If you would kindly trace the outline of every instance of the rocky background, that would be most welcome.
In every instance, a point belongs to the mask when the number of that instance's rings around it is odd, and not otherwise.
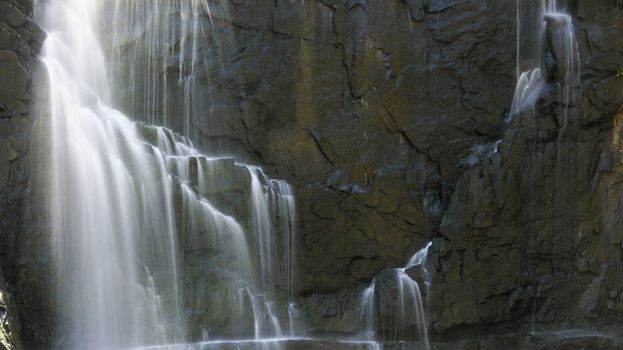
[[[20,349],[23,345],[29,348],[41,348],[49,345],[52,323],[49,300],[53,286],[49,273],[50,264],[48,243],[49,235],[44,218],[45,200],[39,195],[42,181],[36,160],[41,161],[36,155],[42,148],[41,127],[41,114],[37,109],[37,99],[41,98],[39,83],[46,80],[42,78],[43,71],[37,57],[46,35],[32,19],[33,4],[31,0],[0,0],[0,349]]]
[[[597,329],[616,324],[619,305],[621,245],[617,111],[622,101],[621,54],[621,1],[572,1],[570,5],[581,53],[582,98],[563,105],[561,77],[550,76],[548,94],[539,102],[534,115],[523,115],[506,124],[516,80],[516,4],[511,1],[302,1],[280,0],[273,2],[229,1],[226,6],[212,1],[212,23],[206,17],[207,37],[197,52],[204,60],[195,71],[199,95],[194,95],[194,138],[207,153],[236,154],[269,168],[272,176],[286,179],[296,186],[300,220],[298,289],[311,333],[338,332],[351,333],[361,329],[358,306],[360,292],[384,268],[401,266],[429,240],[434,242],[430,263],[434,265],[431,314],[433,339],[444,341],[512,332],[541,332],[572,328]],[[181,131],[183,110],[172,102],[183,100],[182,87],[173,85],[167,92],[175,97],[159,110],[179,111],[169,125]],[[378,326],[384,334],[392,334],[397,326],[388,321]],[[392,305],[380,308],[381,321],[391,319]],[[159,74],[178,75],[178,61]],[[144,101],[126,108],[139,114]],[[557,58],[552,54],[550,65],[555,67]]]
[[[193,130],[195,142],[207,153],[235,154],[247,161],[265,165],[271,176],[286,179],[296,187],[300,224],[297,292],[310,334],[352,334],[362,329],[358,307],[360,293],[384,268],[401,266],[428,241],[434,241],[429,262],[434,279],[430,296],[431,336],[439,347],[488,348],[615,348],[623,309],[623,140],[623,113],[617,113],[623,100],[623,1],[570,1],[582,62],[582,98],[563,106],[559,77],[550,78],[548,94],[539,102],[535,114],[518,116],[506,124],[516,80],[516,5],[514,1],[452,0],[292,0],[258,1],[211,1],[213,18],[205,17],[206,37],[199,51],[204,60],[198,67]],[[51,284],[45,272],[49,262],[45,247],[46,227],[40,225],[41,210],[30,200],[34,175],[29,158],[38,113],[33,113],[33,75],[38,74],[35,56],[44,35],[28,18],[31,11],[29,0],[0,0],[0,71],[3,82],[0,86],[0,260],[7,285],[0,284],[0,329],[16,342],[20,326],[3,318],[6,300],[16,300],[25,346],[35,348],[51,344],[53,331],[47,298]],[[524,334],[558,331],[568,329],[589,330],[539,342]],[[180,114],[181,88],[172,83],[167,108]],[[140,118],[143,101],[123,101],[126,110]],[[401,326],[381,321],[380,334],[390,334]],[[182,133],[182,118],[169,120],[169,125]],[[173,60],[162,74],[176,74],[178,63]],[[392,308],[378,310],[383,321]],[[1,297],[2,291],[14,294],[14,299]],[[169,50],[179,50],[179,42],[172,42]]]

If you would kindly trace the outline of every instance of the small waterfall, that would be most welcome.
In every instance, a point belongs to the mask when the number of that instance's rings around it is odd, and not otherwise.
[[[296,305],[293,297],[294,281],[296,214],[293,190],[286,182],[269,179],[259,167],[241,165],[229,158],[211,158],[200,153],[189,139],[163,127],[137,123],[113,108],[107,61],[96,30],[108,1],[52,0],[37,8],[41,23],[49,33],[41,55],[49,75],[51,149],[50,154],[50,206],[58,272],[58,302],[64,335],[62,347],[77,349],[118,349],[176,344],[205,339],[209,336],[227,336],[246,339],[247,335],[276,349],[275,342],[264,342],[266,338],[284,336],[283,324],[288,324],[288,334],[294,334],[296,326]]]
[[[398,300],[396,314],[396,325],[401,325],[406,324],[410,320],[415,320],[417,325],[418,339],[423,342],[426,350],[431,348],[428,336],[428,329],[427,312],[426,307],[431,304],[428,299],[430,295],[430,291],[431,277],[425,265],[429,249],[433,245],[430,241],[426,246],[415,254],[404,267],[395,269],[396,278],[398,282]],[[426,290],[426,301],[424,301],[420,287],[417,281],[409,275],[408,271],[416,267],[420,269],[418,272]],[[397,333],[395,339],[402,339],[404,334]]]
[[[207,78],[210,70],[220,69],[224,57],[218,57],[218,43],[225,38],[216,39],[210,36],[210,31],[218,25],[213,17],[222,18],[227,16],[229,9],[227,1],[216,2],[207,0],[160,0],[156,1],[110,0],[105,12],[108,22],[103,24],[105,30],[114,34],[105,37],[105,45],[109,50],[114,74],[128,84],[120,84],[121,88],[134,87],[139,90],[128,97],[121,89],[115,96],[132,115],[141,115],[146,122],[160,124],[171,128],[189,137],[196,137],[198,118],[206,119],[206,113],[215,107],[210,102],[217,102],[211,92],[196,88],[197,82]]]
[[[411,340],[417,338],[427,350],[431,349],[428,333],[428,322],[427,318],[432,278],[426,266],[426,262],[432,242],[430,242],[415,254],[404,267],[386,270],[373,279],[371,283],[361,294],[361,318],[365,327],[363,334],[366,340],[374,341],[377,337],[377,330],[392,330],[384,337],[394,341]],[[423,294],[420,285],[412,275],[417,275],[417,279],[423,283],[425,290]],[[407,330],[412,325],[417,334],[412,334]],[[384,314],[379,321],[379,312]],[[378,310],[377,305],[386,310]]]
[[[296,220],[296,216],[293,190],[290,185],[283,181],[269,179],[260,168],[252,166],[246,166],[251,178],[251,196],[250,200],[252,204],[251,223],[253,233],[259,254],[259,289],[263,291],[264,305],[269,320],[272,327],[266,335],[260,331],[255,334],[257,340],[268,336],[277,337],[284,337],[284,333],[279,319],[274,312],[274,301],[277,296],[276,286],[286,291],[288,300],[287,313],[289,319],[288,326],[288,334],[293,334],[295,328],[296,306],[293,298],[294,282],[294,243]],[[277,213],[277,223],[273,218],[272,213]],[[279,247],[279,241],[283,242],[283,247]],[[275,228],[279,228],[279,232],[275,232]]]
[[[509,116],[509,120],[516,115],[525,112],[533,113],[536,103],[548,88],[548,84],[553,80],[562,83],[562,94],[561,99],[565,107],[565,114],[563,118],[563,128],[567,122],[567,110],[570,104],[576,100],[579,95],[577,91],[580,77],[578,44],[575,36],[572,18],[556,0],[521,1],[517,0],[517,83]]]
[[[361,318],[363,322],[366,326],[363,335],[364,339],[371,340],[375,340],[376,336],[376,309],[375,305],[376,283],[376,278],[374,278],[369,286],[362,292],[361,299]]]
[[[546,87],[546,84],[542,75],[542,69],[539,67],[520,73],[517,83],[513,101],[511,107],[510,118],[518,114],[523,111],[532,110]]]

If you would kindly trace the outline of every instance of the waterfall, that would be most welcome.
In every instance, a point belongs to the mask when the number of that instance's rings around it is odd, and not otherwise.
[[[109,62],[101,44],[101,27],[113,3],[117,22],[123,17],[123,5],[147,2],[51,0],[37,7],[40,22],[49,34],[41,54],[49,76],[50,148],[50,204],[55,258],[58,268],[58,303],[63,334],[61,347],[77,349],[99,349],[147,347],[202,340],[210,336],[249,337],[256,340],[283,336],[286,323],[289,335],[295,332],[294,270],[296,213],[292,188],[286,182],[269,179],[260,168],[238,164],[233,159],[209,157],[200,153],[188,138],[163,127],[135,122],[112,106],[114,101]],[[195,6],[175,13],[193,35],[190,45],[194,47],[200,30],[186,17],[187,11],[196,14],[203,1],[182,2],[178,6]],[[112,32],[115,38],[136,35],[120,25]],[[149,81],[150,95],[163,87]],[[196,51],[183,49],[183,53],[195,60]],[[175,33],[170,33],[154,40],[170,40]],[[162,111],[152,110],[151,120]],[[174,6],[174,1],[163,1],[166,6]]]
[[[404,267],[386,270],[372,280],[371,284],[363,290],[360,297],[361,313],[361,318],[365,327],[363,335],[366,340],[376,340],[378,328],[392,330],[386,338],[395,341],[403,341],[409,339],[417,338],[427,350],[431,349],[428,333],[428,323],[427,319],[432,278],[426,266],[428,253],[433,242],[429,242],[426,246],[414,254]],[[385,317],[378,320],[380,308],[384,308]],[[408,328],[415,328],[416,334],[408,334]],[[420,287],[421,282],[426,290],[423,294]],[[417,274],[420,284],[413,276]]]
[[[373,340],[375,339],[376,327],[376,314],[375,299],[374,299],[376,292],[376,278],[374,278],[371,283],[368,287],[363,290],[361,297],[361,318],[364,322],[365,326],[364,333],[364,339]]]
[[[580,77],[579,52],[577,41],[575,36],[572,18],[556,0],[539,0],[521,1],[517,0],[517,81],[511,109],[509,115],[509,120],[516,115],[525,112],[534,112],[534,108],[538,99],[542,97],[552,80],[559,82],[562,86],[562,93],[561,100],[565,107],[565,113],[562,122],[564,128],[568,120],[567,112],[569,105],[577,99],[579,95],[577,91]]]
[[[429,289],[431,282],[431,277],[425,265],[432,242],[429,242],[426,246],[416,253],[403,268],[398,268],[394,270],[398,284],[398,300],[396,314],[396,325],[402,325],[414,320],[417,326],[418,338],[423,343],[426,350],[431,349],[428,332],[427,309],[424,307],[430,305],[430,300],[424,301],[419,283],[407,272],[416,267],[420,268],[419,272],[426,291],[426,298],[428,299],[430,295]],[[402,339],[404,334],[397,334],[395,339]]]

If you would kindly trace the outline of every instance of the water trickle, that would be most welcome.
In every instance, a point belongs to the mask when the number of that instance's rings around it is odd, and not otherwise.
[[[432,242],[429,242],[426,246],[415,254],[403,268],[394,269],[398,283],[398,300],[396,314],[396,325],[402,325],[414,320],[417,326],[418,339],[423,342],[424,346],[427,350],[431,348],[428,336],[428,326],[426,306],[430,305],[430,301],[422,298],[422,292],[418,283],[407,271],[418,266],[420,277],[426,289],[426,298],[428,299],[430,295],[429,289],[431,282],[431,277],[425,265]],[[395,339],[403,339],[406,335],[399,333],[395,335]]]
[[[533,113],[536,103],[543,95],[552,81],[562,84],[561,100],[565,106],[565,114],[562,121],[564,127],[568,120],[567,112],[569,105],[575,101],[579,95],[578,91],[580,75],[578,43],[575,36],[572,18],[556,0],[540,0],[536,1],[517,1],[517,82],[508,121],[516,115],[524,112]]]
[[[429,242],[426,246],[416,253],[407,263],[404,267],[391,269],[374,278],[371,283],[361,294],[361,317],[365,326],[363,333],[364,339],[372,341],[376,340],[378,330],[390,329],[392,334],[386,334],[385,338],[395,341],[419,339],[424,349],[430,349],[431,347],[428,335],[428,323],[427,319],[430,293],[430,286],[432,282],[431,276],[426,266],[428,253],[433,242]],[[379,310],[377,305],[387,309],[382,312],[386,315],[379,320]],[[424,285],[425,293],[420,289],[420,282]],[[415,334],[411,334],[411,328],[415,329]],[[419,282],[411,275],[417,275]],[[385,289],[381,295],[380,291],[381,288]],[[385,285],[379,288],[379,284]]]
[[[546,84],[542,77],[541,68],[534,68],[521,73],[518,79],[510,113],[511,117],[523,111],[532,111],[537,101],[541,96],[546,86]]]
[[[281,321],[296,311],[293,295],[295,254],[293,250],[296,215],[292,188],[286,182],[269,179],[260,168],[236,164],[233,159],[211,158],[201,154],[189,139],[165,128],[137,123],[113,108],[106,56],[100,45],[97,28],[107,2],[75,0],[51,0],[36,10],[48,35],[41,55],[49,75],[51,147],[50,154],[52,227],[58,271],[58,303],[64,330],[64,348],[87,349],[131,348],[181,343],[221,335],[260,339],[284,336],[283,324],[288,324],[289,335],[294,333],[296,320]],[[116,1],[114,9],[119,10],[125,2]],[[114,31],[114,36],[137,34]],[[209,319],[210,314],[217,314],[224,319]],[[181,21],[187,21],[182,10]],[[204,3],[192,1],[193,6]]]
[[[216,19],[226,17],[229,11],[227,1],[216,2],[205,0],[161,0],[155,1],[111,0],[105,10],[104,16],[108,21],[102,25],[103,39],[107,49],[115,76],[119,77],[117,86],[118,90],[114,97],[131,115],[143,117],[146,122],[160,124],[171,128],[190,137],[196,137],[198,118],[206,119],[206,112],[213,108],[209,103],[217,102],[209,96],[210,92],[197,88],[197,83],[207,78],[209,71],[221,69],[223,58],[214,53],[219,49],[217,44],[226,36],[210,35]],[[125,93],[128,87],[139,90],[129,95]],[[113,35],[105,35],[108,31]]]
[[[363,334],[364,339],[373,340],[376,338],[376,309],[375,305],[376,283],[376,279],[374,278],[369,286],[362,292],[361,299],[361,318],[365,325],[364,333]]]

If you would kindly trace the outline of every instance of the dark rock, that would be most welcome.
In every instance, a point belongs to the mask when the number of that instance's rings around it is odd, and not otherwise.
[[[32,12],[32,2],[28,0],[1,0],[0,5],[0,74],[2,81],[0,88],[0,219],[0,270],[4,273],[1,277],[0,320],[0,348],[19,349],[22,343],[28,348],[48,348],[50,343],[49,335],[53,318],[49,302],[53,288],[49,272],[50,265],[47,227],[43,224],[45,215],[44,198],[38,190],[44,181],[40,173],[41,169],[35,161],[35,154],[44,149],[40,132],[40,111],[35,105],[43,96],[38,90],[45,80],[36,57],[43,41],[44,33],[29,17]]]

